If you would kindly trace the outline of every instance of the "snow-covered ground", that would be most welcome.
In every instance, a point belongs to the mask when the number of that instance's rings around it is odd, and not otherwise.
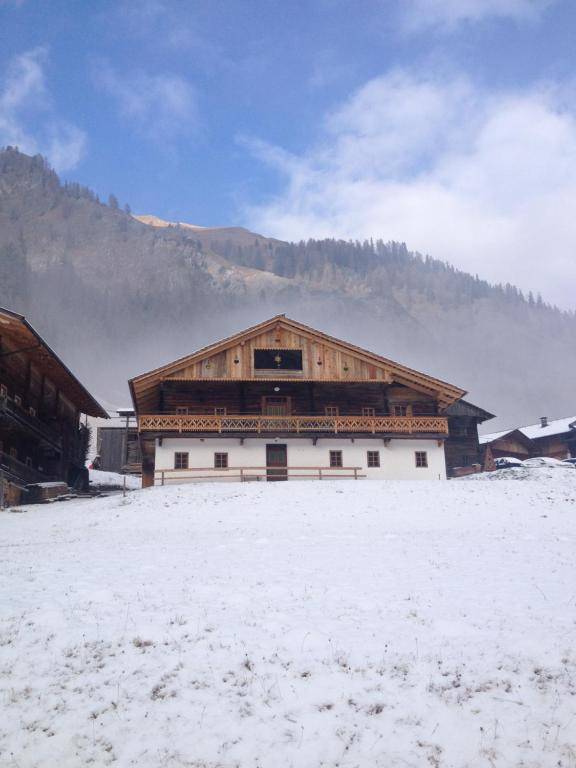
[[[469,480],[429,483],[335,482],[184,486],[151,489],[120,496],[26,508],[0,514],[0,766],[8,768],[102,766],[225,768],[409,767],[575,767],[576,761],[576,472],[543,470],[535,482]]]

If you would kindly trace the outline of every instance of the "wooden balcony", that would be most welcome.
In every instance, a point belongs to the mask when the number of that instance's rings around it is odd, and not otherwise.
[[[151,414],[138,416],[139,432],[212,433],[253,433],[258,434],[265,433],[358,433],[391,435],[448,434],[448,423],[446,418],[441,416],[284,416],[232,415],[221,416],[202,415]]]

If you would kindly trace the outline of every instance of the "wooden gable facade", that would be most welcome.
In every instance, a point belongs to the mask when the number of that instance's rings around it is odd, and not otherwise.
[[[279,315],[181,359],[130,380],[130,387],[141,437],[144,481],[147,465],[153,471],[154,441],[173,435],[184,435],[289,436],[366,435],[385,439],[395,436],[426,435],[444,440],[449,431],[443,410],[466,394],[462,389],[330,336],[284,316]]]

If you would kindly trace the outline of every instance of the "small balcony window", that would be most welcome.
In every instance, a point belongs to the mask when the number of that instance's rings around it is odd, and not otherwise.
[[[339,416],[339,407],[337,406],[326,406],[325,409],[325,414],[326,416],[335,417]]]
[[[394,405],[393,410],[393,415],[403,417],[407,416],[408,410],[408,409],[407,405],[404,405],[400,404],[398,405]]]
[[[219,416],[226,416],[227,411],[226,407],[215,407],[214,410],[214,415]]]
[[[183,406],[179,406],[177,407],[176,408],[176,414],[179,415],[188,415],[188,407]]]
[[[371,407],[363,407],[362,410],[362,416],[370,417],[374,417],[375,415],[375,408]]]

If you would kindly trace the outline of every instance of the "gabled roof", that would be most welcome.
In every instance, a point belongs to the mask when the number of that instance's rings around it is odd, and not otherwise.
[[[534,424],[506,430],[500,432],[487,434],[480,437],[480,443],[484,444],[492,442],[508,435],[517,437],[521,436],[527,440],[534,440],[539,438],[559,435],[564,434],[573,434],[576,438],[576,416],[571,416],[549,421],[545,427],[542,427],[541,423]]]
[[[385,371],[387,376],[400,383],[417,388],[437,396],[440,403],[445,406],[456,401],[466,394],[464,390],[441,380],[415,370],[350,343],[338,339],[285,316],[281,314],[246,329],[163,366],[137,376],[129,381],[130,388],[134,404],[137,411],[139,403],[146,393],[158,386],[160,382],[177,374],[187,367],[213,356],[276,327],[282,327],[355,357]]]
[[[531,439],[535,439],[543,437],[547,437],[571,432],[576,430],[576,415],[550,421],[543,428],[540,423],[530,425],[519,428],[521,432]]]
[[[108,418],[108,414],[103,408],[80,382],[51,348],[23,316],[4,308],[0,307],[0,338],[4,333],[16,344],[18,348],[29,357],[33,364],[48,376],[62,393],[66,397],[83,413],[95,417]]]
[[[479,436],[479,444],[484,445],[491,444],[505,437],[512,439],[523,445],[530,447],[530,440],[520,429],[509,429],[498,432]]]
[[[466,416],[476,418],[480,422],[486,421],[496,417],[495,415],[465,400],[461,399],[445,408],[444,414],[448,416]]]

